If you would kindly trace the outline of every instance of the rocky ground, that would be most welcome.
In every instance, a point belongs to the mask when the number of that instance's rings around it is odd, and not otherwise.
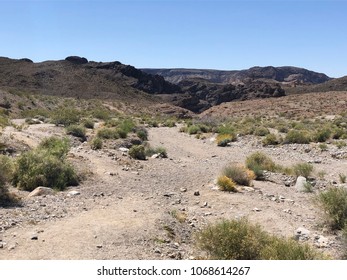
[[[323,213],[313,203],[314,194],[332,184],[339,184],[339,173],[344,173],[347,166],[346,156],[347,151],[346,147],[339,149],[333,145],[328,144],[328,150],[322,152],[316,144],[302,145],[285,145],[278,147],[262,147],[260,140],[252,136],[241,137],[229,147],[217,147],[211,135],[204,140],[179,132],[179,128],[149,128],[149,143],[153,146],[165,146],[169,158],[150,158],[145,161],[131,160],[126,153],[116,149],[91,150],[87,143],[76,143],[69,154],[69,158],[78,169],[85,174],[86,179],[77,187],[70,188],[65,191],[39,196],[28,197],[28,192],[13,190],[18,196],[23,197],[22,205],[6,208],[0,208],[0,259],[193,259],[203,255],[194,247],[194,233],[209,223],[222,219],[230,219],[246,216],[252,221],[261,224],[265,230],[273,234],[291,237],[295,234],[301,240],[319,248],[335,258],[339,258],[341,250],[341,237],[333,234],[323,226]],[[268,181],[254,181],[254,187],[245,188],[239,193],[230,193],[219,191],[215,184],[215,180],[225,165],[231,162],[243,163],[246,157],[253,152],[260,150],[270,155],[275,162],[284,165],[289,165],[300,162],[311,162],[315,168],[315,174],[325,172],[324,179],[317,176],[313,193],[299,192],[295,187],[295,179],[281,174],[268,174]],[[38,124],[19,130],[9,126],[3,132],[3,137],[13,141],[20,141],[29,147],[34,147],[45,137],[63,134],[62,128],[47,124]]]

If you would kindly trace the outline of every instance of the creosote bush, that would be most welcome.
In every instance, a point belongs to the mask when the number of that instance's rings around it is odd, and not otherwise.
[[[85,127],[78,125],[71,125],[66,128],[66,132],[69,136],[70,135],[80,138],[82,140],[86,140],[86,131]]]
[[[247,219],[243,218],[239,220],[225,220],[214,225],[209,226],[196,234],[197,246],[208,253],[210,259],[223,260],[303,260],[326,259],[327,257],[307,245],[303,245],[294,240],[276,237],[267,233],[258,225],[252,225]]]
[[[128,152],[131,157],[135,159],[144,160],[146,159],[145,148],[143,145],[133,145],[129,150],[129,152]]]
[[[325,191],[318,194],[316,198],[317,204],[322,208],[326,215],[328,221],[333,229],[342,229],[347,223],[347,189],[343,187],[331,187]]]
[[[11,180],[13,173],[13,165],[12,161],[9,157],[2,155],[0,155],[0,206],[12,201],[12,197],[9,192],[7,187],[7,183]]]
[[[229,164],[231,165],[227,166],[223,169],[222,175],[223,175],[229,178],[234,182],[237,184],[245,186],[251,186],[252,184],[252,179],[253,181],[256,177],[253,171],[248,169],[245,167],[241,165],[235,164]]]
[[[65,140],[58,140],[55,138],[48,138],[36,149],[24,153],[16,160],[12,182],[14,186],[24,190],[31,191],[39,186],[49,187],[55,189],[62,190],[71,185],[77,185],[78,181],[77,176],[72,166],[68,163],[66,161],[65,157],[67,152]]]

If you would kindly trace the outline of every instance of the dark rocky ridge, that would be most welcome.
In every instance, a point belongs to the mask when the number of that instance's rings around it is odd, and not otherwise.
[[[168,81],[177,84],[186,79],[204,79],[210,82],[225,84],[237,84],[251,81],[252,80],[264,79],[270,82],[274,82],[286,84],[319,84],[330,80],[331,78],[324,74],[311,71],[306,69],[295,67],[286,66],[282,67],[275,67],[270,66],[266,67],[255,67],[245,70],[224,71],[220,70],[196,69],[141,69],[144,71],[151,74],[158,74],[164,77]]]

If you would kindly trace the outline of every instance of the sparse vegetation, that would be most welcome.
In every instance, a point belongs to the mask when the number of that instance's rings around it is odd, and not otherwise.
[[[10,202],[14,199],[9,192],[7,187],[7,183],[11,180],[13,173],[13,165],[12,161],[9,157],[2,155],[0,155],[0,206],[1,206]]]
[[[268,133],[262,141],[262,143],[264,146],[273,145],[277,145],[281,142],[280,141],[276,135],[271,133],[269,135]]]
[[[221,147],[225,147],[226,146],[230,143],[236,140],[236,135],[234,134],[218,134],[217,138],[216,139],[217,145]]]
[[[288,144],[293,143],[302,144],[306,144],[310,143],[310,136],[306,132],[298,130],[290,130],[287,134],[284,140],[284,143]]]
[[[105,139],[116,139],[120,138],[120,137],[118,133],[117,129],[113,128],[109,128],[105,127],[98,130],[97,135],[98,138]]]
[[[53,112],[52,117],[52,121],[55,125],[59,125],[68,126],[73,124],[77,124],[80,120],[80,111],[74,108],[70,108],[69,107],[65,108],[59,108]]]
[[[209,258],[219,260],[302,260],[326,259],[327,257],[311,248],[310,246],[301,244],[293,240],[273,236],[262,230],[260,226],[251,224],[247,219],[243,218],[239,220],[225,220],[214,225],[209,226],[197,234],[197,246],[208,253]]]
[[[246,167],[253,171],[256,176],[257,179],[262,179],[264,171],[270,171],[275,172],[278,168],[277,166],[270,157],[263,153],[258,151],[252,154],[246,158]]]
[[[147,145],[145,149],[145,152],[146,156],[152,156],[156,154],[160,157],[163,158],[167,158],[167,152],[165,148],[163,147],[158,147],[152,148],[151,146]]]
[[[339,175],[339,179],[342,184],[346,183],[346,180],[347,176],[341,173]]]

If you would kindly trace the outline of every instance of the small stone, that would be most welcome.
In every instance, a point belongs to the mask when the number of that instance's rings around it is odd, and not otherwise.
[[[181,193],[182,192],[186,192],[187,190],[187,188],[180,188]]]
[[[262,210],[260,209],[259,209],[255,207],[255,209],[254,207],[252,211],[256,212],[260,212]]]
[[[292,214],[292,211],[289,209],[284,209],[283,212],[290,214]]]
[[[104,246],[100,244],[99,244],[95,246],[99,249],[100,249]]]
[[[161,252],[159,248],[157,248],[153,251],[156,252],[154,253],[161,254]]]
[[[159,158],[161,154],[159,153],[155,154],[154,154],[150,157],[154,159],[155,159]]]
[[[302,192],[306,192],[306,190],[305,186],[307,183],[307,181],[305,177],[301,176],[299,176],[296,181],[295,187],[297,191]]]
[[[302,241],[307,240],[309,239],[310,231],[303,227],[300,227],[298,228],[294,231],[295,239]]]
[[[34,234],[32,234],[30,239],[33,240],[38,240],[38,236],[35,232]]]
[[[129,151],[129,149],[124,147],[120,147],[119,150],[120,151],[125,153]]]
[[[200,192],[199,191],[195,191],[194,194],[194,196],[199,196],[200,194]]]

